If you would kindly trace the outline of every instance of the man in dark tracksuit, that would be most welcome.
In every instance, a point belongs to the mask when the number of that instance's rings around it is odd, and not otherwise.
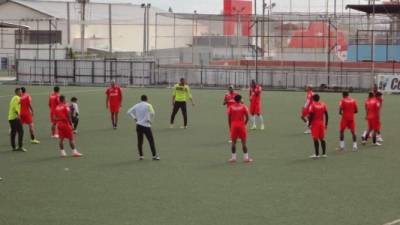
[[[23,137],[24,133],[23,126],[21,122],[20,117],[21,103],[20,105],[21,89],[16,87],[15,91],[15,95],[11,100],[9,105],[9,109],[8,118],[11,130],[11,134],[10,134],[12,150],[15,151],[20,151],[24,152],[28,151],[23,147]],[[18,134],[18,149],[16,146],[15,139]]]
[[[179,110],[180,109],[181,109],[184,121],[184,125],[180,128],[187,128],[187,108],[186,103],[188,99],[190,100],[193,106],[194,106],[194,104],[189,86],[186,83],[184,78],[180,78],[180,83],[176,84],[173,88],[173,95],[172,100],[173,108],[170,121],[170,127],[173,128],[174,120],[176,115]]]

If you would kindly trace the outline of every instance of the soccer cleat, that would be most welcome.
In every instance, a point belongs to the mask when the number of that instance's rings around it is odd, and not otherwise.
[[[179,128],[183,129],[187,129],[189,127],[185,126],[182,126]]]
[[[73,157],[81,157],[84,155],[82,154],[76,150],[74,150],[72,154]]]
[[[232,140],[230,139],[229,138],[228,143],[232,143]]]
[[[321,157],[323,158],[327,158],[328,157],[327,154],[323,154]]]
[[[116,130],[117,130],[117,126],[113,126],[113,129]]]
[[[60,155],[62,158],[67,157],[67,154],[65,150],[61,150],[60,153]]]
[[[57,139],[59,138],[59,135],[57,134],[53,135],[50,137]]]
[[[252,125],[250,129],[252,130],[256,130],[256,125]]]
[[[378,137],[377,138],[377,142],[384,142],[383,138],[380,136]]]
[[[314,155],[309,156],[309,158],[314,159],[318,159],[319,157],[319,155],[318,155],[312,154]]]
[[[254,161],[253,159],[249,157],[250,158],[245,158],[242,160],[246,163],[250,163]]]
[[[23,147],[19,147],[21,148],[18,148],[14,151],[28,152],[26,151],[28,150]]]
[[[33,140],[31,140],[31,144],[40,144],[40,141],[35,139]]]
[[[382,146],[382,144],[378,142],[372,144],[375,146]]]
[[[236,158],[232,158],[227,161],[230,163],[236,163],[237,161],[237,159]]]
[[[304,131],[304,134],[311,134],[311,131],[312,130],[308,129]]]
[[[265,128],[263,123],[262,125],[261,123],[260,130],[264,130]]]
[[[156,156],[151,159],[154,161],[159,161],[160,159],[160,157],[158,156]]]
[[[74,130],[73,133],[76,134],[78,133],[78,130]]]
[[[140,156],[139,159],[140,161],[144,160],[144,156]]]

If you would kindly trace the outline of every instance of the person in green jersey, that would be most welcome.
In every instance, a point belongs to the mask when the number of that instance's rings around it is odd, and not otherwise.
[[[25,152],[27,151],[23,146],[23,137],[24,133],[22,124],[20,118],[20,112],[21,108],[20,99],[22,93],[20,88],[16,88],[15,91],[15,95],[11,100],[9,105],[9,109],[8,118],[11,130],[11,142],[12,150],[15,151],[21,151]],[[16,148],[16,146],[15,139],[18,134],[18,148]]]
[[[189,87],[186,83],[184,78],[181,78],[179,83],[174,86],[173,89],[173,93],[172,102],[173,108],[170,121],[170,127],[173,128],[174,120],[176,115],[179,110],[180,108],[183,116],[184,124],[182,128],[187,128],[187,107],[186,103],[189,99],[194,107],[194,102],[192,98],[191,92]]]

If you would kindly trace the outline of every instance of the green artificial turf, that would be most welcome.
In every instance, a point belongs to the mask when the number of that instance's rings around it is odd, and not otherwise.
[[[256,161],[252,164],[228,164],[230,150],[225,109],[222,105],[223,91],[193,90],[196,107],[189,107],[189,129],[169,129],[169,119],[171,108],[171,89],[125,89],[123,107],[118,131],[112,130],[108,113],[105,108],[104,88],[62,87],[61,92],[69,97],[78,96],[81,114],[77,144],[84,157],[60,159],[56,140],[51,139],[47,101],[51,87],[27,87],[32,96],[35,113],[34,120],[40,145],[29,145],[28,132],[25,128],[25,146],[30,151],[26,153],[10,152],[7,116],[8,105],[15,86],[2,85],[0,89],[0,175],[4,180],[0,182],[0,225],[212,225],[253,225],[258,224],[287,225],[380,225],[400,218],[400,173],[399,129],[400,101],[398,96],[386,95],[382,115],[384,145],[379,148],[368,145],[356,153],[351,152],[339,153],[334,150],[338,144],[338,103],[341,94],[322,93],[322,100],[327,103],[330,114],[330,124],[327,138],[329,155],[327,159],[312,160],[307,157],[314,152],[310,136],[302,134],[304,127],[299,117],[300,107],[304,104],[305,92],[263,92],[263,107],[266,131],[249,131],[248,147],[251,155]],[[128,108],[137,102],[141,94],[147,94],[156,111],[153,131],[161,158],[159,162],[152,162],[147,142],[145,142],[145,161],[137,161],[136,138],[134,124],[125,113]],[[365,129],[363,102],[366,94],[353,94],[362,109],[357,117],[358,133]],[[176,128],[183,124],[180,113],[176,120]],[[350,134],[346,133],[347,147],[351,147]],[[241,91],[243,95],[247,97],[247,91]]]

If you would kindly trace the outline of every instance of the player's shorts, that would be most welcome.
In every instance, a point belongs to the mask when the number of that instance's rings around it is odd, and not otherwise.
[[[368,130],[379,131],[380,131],[381,127],[380,120],[378,119],[370,119],[366,120],[368,121]]]
[[[236,141],[237,139],[241,139],[242,141],[246,141],[247,137],[247,132],[245,124],[237,124],[233,123],[232,122],[230,131],[231,139],[232,141]]]
[[[317,124],[312,124],[311,127],[311,133],[312,137],[315,141],[317,139],[321,140],[325,138],[325,125],[322,123],[315,123]]]
[[[344,131],[345,129],[349,129],[350,131],[354,133],[355,131],[355,122],[356,121],[352,120],[341,119],[340,124],[340,131]]]
[[[109,107],[109,111],[112,113],[118,113],[120,110],[120,105],[118,104],[110,104]]]
[[[261,114],[261,102],[259,101],[253,102],[253,100],[250,104],[250,108],[249,110],[251,115],[257,114]]]
[[[308,107],[304,107],[302,108],[301,117],[304,118],[305,118],[309,116],[309,108]]]
[[[52,125],[56,125],[57,123],[56,119],[54,118],[56,117],[55,113],[51,112],[50,113],[50,121]]]
[[[24,114],[20,114],[20,119],[22,124],[26,125],[26,124],[30,125],[28,124],[32,124],[33,120],[31,113],[22,113]]]
[[[60,139],[67,139],[72,140],[74,139],[73,130],[72,126],[70,124],[63,122],[58,122],[57,124],[58,134]]]

